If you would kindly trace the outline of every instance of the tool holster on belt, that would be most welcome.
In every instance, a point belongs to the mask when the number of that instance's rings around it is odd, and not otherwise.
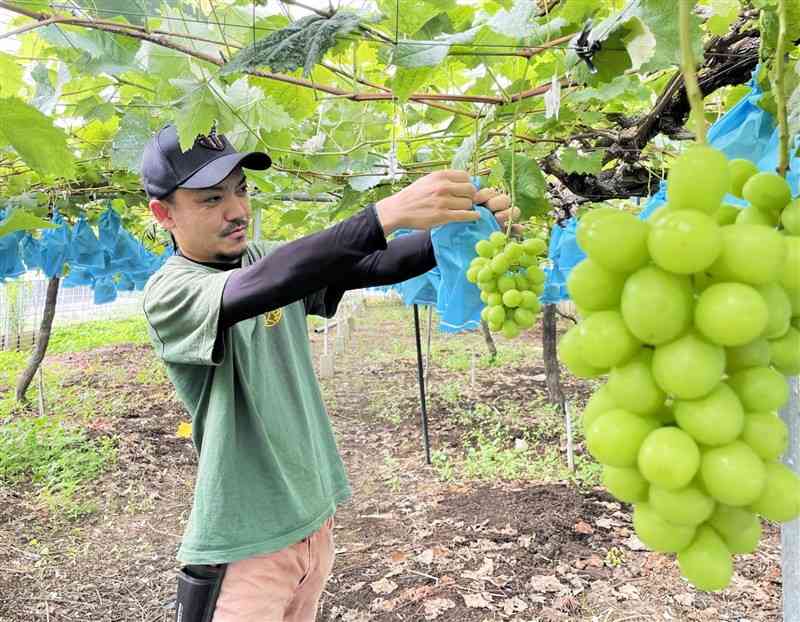
[[[222,582],[227,565],[221,564],[219,565],[191,565],[181,568],[178,574],[178,584],[176,604],[176,615],[175,622],[211,622]]]

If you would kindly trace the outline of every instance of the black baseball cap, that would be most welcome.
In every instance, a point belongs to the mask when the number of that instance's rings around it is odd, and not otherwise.
[[[207,135],[198,135],[192,147],[185,152],[181,150],[175,125],[170,124],[165,126],[155,134],[145,146],[142,159],[141,172],[144,188],[149,197],[163,198],[178,188],[198,189],[211,187],[222,181],[238,166],[255,170],[266,170],[271,164],[271,158],[264,152],[238,152],[223,134],[217,134],[213,127]]]

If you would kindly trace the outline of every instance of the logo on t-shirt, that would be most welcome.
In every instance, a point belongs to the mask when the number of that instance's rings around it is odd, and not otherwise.
[[[280,322],[282,318],[283,312],[282,307],[265,313],[264,316],[264,321],[265,327],[270,328],[274,327]]]

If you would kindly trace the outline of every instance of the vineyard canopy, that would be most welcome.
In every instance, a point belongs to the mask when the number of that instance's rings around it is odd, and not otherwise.
[[[40,0],[0,1],[4,33],[0,33],[0,195],[4,206],[46,218],[54,208],[73,221],[82,213],[95,224],[110,197],[131,232],[154,234],[139,183],[137,169],[142,146],[151,133],[166,122],[176,122],[184,145],[215,123],[239,148],[268,150],[276,164],[267,173],[250,175],[256,190],[254,206],[265,208],[263,226],[269,237],[286,238],[324,227],[429,171],[451,166],[483,175],[487,184],[510,186],[525,216],[545,221],[591,201],[651,195],[688,132],[684,127],[688,109],[677,64],[677,5],[656,0],[593,2],[582,0],[531,1],[379,0],[374,3],[344,3],[335,10],[321,4],[182,1],[48,3]],[[746,92],[745,83],[761,57],[764,61],[757,80],[768,92],[770,61],[777,35],[772,1],[743,2],[700,2],[693,21],[707,116],[712,121]],[[797,46],[792,45],[787,66],[790,100],[798,101]],[[800,19],[790,19],[792,42],[800,38]],[[775,104],[769,92],[759,104],[767,109]]]

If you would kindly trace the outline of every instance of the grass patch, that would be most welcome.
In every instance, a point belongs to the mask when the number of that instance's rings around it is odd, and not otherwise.
[[[100,347],[119,344],[145,344],[150,343],[145,319],[141,317],[122,320],[111,320],[95,321],[71,325],[55,327],[51,336],[48,348],[48,354],[56,354],[85,351]]]
[[[145,318],[140,317],[123,320],[102,320],[54,327],[48,344],[47,355],[53,355],[84,351],[106,346],[122,344],[149,344]],[[0,418],[7,417],[13,413],[17,405],[14,396],[17,381],[21,373],[26,366],[31,352],[2,351],[0,355]],[[68,402],[82,401],[87,402],[84,409],[95,408],[94,396],[73,395],[68,391],[62,390],[60,386],[62,376],[65,370],[53,363],[46,361],[44,368],[45,395],[49,404],[62,404],[64,399]],[[38,397],[38,385],[35,377],[27,392],[27,398],[34,404]],[[161,378],[166,375],[154,369],[155,377]],[[68,408],[55,408],[60,412],[66,412]]]
[[[542,482],[569,481],[581,487],[590,487],[600,484],[602,467],[588,456],[578,453],[574,456],[575,470],[570,473],[566,458],[561,449],[565,432],[563,420],[555,407],[546,403],[529,403],[525,409],[517,402],[509,400],[493,405],[479,403],[468,409],[460,409],[453,414],[456,423],[464,430],[461,436],[461,449],[454,451],[436,451],[432,456],[433,467],[442,480],[468,481],[473,480],[497,481],[502,480],[522,480]],[[576,433],[574,440],[576,447],[580,441],[580,434]]]
[[[71,517],[82,515],[91,510],[92,506],[80,502],[77,498],[82,484],[95,478],[115,462],[117,454],[115,440],[108,437],[93,440],[88,438],[83,431],[65,426],[61,418],[52,416],[24,418],[0,426],[0,480],[13,484],[28,480],[33,484],[41,498],[50,508]]]

